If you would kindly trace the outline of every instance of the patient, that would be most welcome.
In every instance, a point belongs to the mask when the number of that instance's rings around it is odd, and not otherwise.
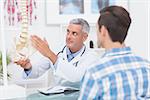
[[[79,100],[141,100],[150,98],[150,62],[140,57],[135,55],[132,51],[130,47],[126,47],[124,43],[126,37],[130,26],[131,20],[129,13],[122,7],[118,6],[110,6],[105,8],[100,11],[100,16],[97,23],[99,32],[97,33],[98,41],[98,47],[103,46],[106,50],[106,52],[101,59],[101,56],[86,73],[83,79],[80,95]]]

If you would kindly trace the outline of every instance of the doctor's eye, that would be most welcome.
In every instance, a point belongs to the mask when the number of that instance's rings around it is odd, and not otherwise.
[[[77,32],[72,32],[73,35],[76,36],[78,35]]]
[[[70,32],[68,28],[66,31],[67,31],[67,34]]]

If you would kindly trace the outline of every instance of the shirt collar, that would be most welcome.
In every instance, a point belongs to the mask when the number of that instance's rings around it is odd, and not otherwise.
[[[115,48],[107,50],[106,51],[104,55],[103,56],[103,57],[110,56],[115,56],[127,54],[131,54],[131,48],[129,47],[124,47],[122,48]]]
[[[75,57],[85,48],[85,44],[80,50],[74,53],[71,52],[68,47],[66,47],[66,51],[67,55],[73,55],[71,56]]]

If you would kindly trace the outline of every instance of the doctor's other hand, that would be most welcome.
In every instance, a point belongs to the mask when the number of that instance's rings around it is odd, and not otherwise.
[[[18,66],[19,64],[22,68],[27,69],[31,69],[32,66],[29,59],[20,59],[20,60],[13,62],[16,63]]]
[[[48,43],[45,39],[43,40],[37,36],[36,35],[32,35],[31,38],[32,43],[33,47],[37,49],[42,55],[49,58],[51,53],[51,51],[49,47]]]

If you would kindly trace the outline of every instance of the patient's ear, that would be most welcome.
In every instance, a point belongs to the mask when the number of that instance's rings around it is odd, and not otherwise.
[[[107,28],[103,25],[102,24],[101,31],[101,35],[104,37],[108,36],[108,32]]]

